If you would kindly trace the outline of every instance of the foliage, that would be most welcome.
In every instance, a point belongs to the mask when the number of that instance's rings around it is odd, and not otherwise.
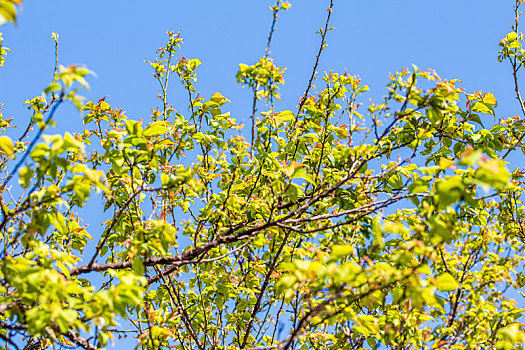
[[[3,24],[8,22],[12,22],[16,23],[17,10],[17,6],[21,4],[23,0],[0,0],[0,24]]]
[[[205,98],[195,88],[199,59],[176,58],[183,39],[173,32],[150,65],[159,84],[161,105],[147,119],[135,121],[104,99],[83,103],[77,91],[86,85],[90,71],[80,66],[56,67],[54,79],[41,96],[26,100],[33,119],[18,139],[9,138],[5,128],[17,126],[12,119],[0,118],[0,166],[6,174],[1,183],[0,335],[6,348],[44,349],[60,343],[87,349],[103,348],[125,335],[136,336],[142,349],[176,348],[341,349],[379,348],[406,349],[522,348],[525,338],[520,318],[524,312],[513,299],[525,284],[523,269],[524,216],[522,198],[524,173],[508,161],[525,150],[525,109],[515,80],[523,115],[495,120],[496,97],[488,92],[465,93],[456,80],[443,80],[433,70],[406,69],[390,76],[384,101],[365,105],[362,94],[368,90],[359,77],[329,72],[314,85],[319,58],[325,48],[333,2],[329,6],[312,75],[296,110],[277,110],[274,103],[285,72],[268,54],[278,13],[291,5],[280,0],[271,9],[273,18],[265,56],[252,65],[242,64],[236,79],[253,91],[252,142],[239,135],[242,125],[227,111],[230,101],[219,92]],[[84,113],[85,132],[48,135],[56,109],[68,100]],[[500,60],[510,62],[515,79],[524,61],[523,37],[518,30],[519,0],[513,30],[501,42]],[[189,96],[188,112],[177,112],[169,102],[168,83],[175,73]],[[100,234],[88,231],[82,217],[86,207],[107,218]],[[6,20],[15,21],[12,11],[17,1],[0,0],[0,12]]]

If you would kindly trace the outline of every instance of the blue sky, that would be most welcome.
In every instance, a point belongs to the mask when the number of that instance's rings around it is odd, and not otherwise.
[[[84,64],[98,75],[89,79],[91,90],[83,93],[91,100],[105,96],[112,105],[126,110],[130,119],[146,118],[156,104],[157,84],[143,59],[153,59],[156,49],[164,44],[166,30],[181,31],[185,41],[181,55],[202,60],[197,88],[205,97],[218,90],[233,102],[231,109],[233,117],[247,120],[250,109],[250,92],[236,83],[235,78],[239,63],[253,64],[263,54],[271,18],[268,6],[274,2],[269,0],[199,1],[159,1],[152,2],[115,0],[72,1],[56,0],[36,1],[26,0],[16,28],[12,25],[3,26],[5,45],[14,50],[9,54],[6,66],[0,69],[0,102],[5,104],[2,113],[24,123],[30,116],[21,105],[28,98],[38,95],[51,80],[54,60],[51,33],[58,32],[60,36],[59,61],[62,65]],[[335,0],[332,24],[336,29],[328,34],[328,47],[321,61],[320,71],[349,72],[360,76],[372,89],[370,96],[377,100],[384,94],[389,73],[414,64],[422,68],[434,68],[442,78],[460,78],[467,91],[492,91],[500,103],[498,117],[517,113],[518,106],[513,97],[510,70],[496,60],[499,41],[508,30],[513,18],[512,1],[442,1],[438,2],[389,0],[365,1]],[[293,108],[304,89],[318,48],[319,38],[315,33],[323,24],[328,1],[322,0],[292,0],[292,8],[281,14],[271,52],[277,65],[287,67],[285,78],[287,84],[282,90],[283,108]],[[80,116],[70,108],[63,108],[58,117],[58,131],[82,129]],[[186,98],[172,90],[172,101],[180,112],[184,112]]]
[[[180,31],[185,40],[180,56],[200,59],[203,63],[198,69],[197,90],[207,97],[218,91],[232,101],[231,110],[232,116],[247,123],[251,108],[251,93],[237,83],[235,77],[239,63],[253,64],[263,56],[271,18],[268,8],[275,1],[265,0],[214,1],[210,0],[179,1],[159,0],[153,1],[117,0],[107,1],[26,0],[17,27],[10,25],[1,26],[6,46],[11,48],[5,67],[0,68],[0,101],[4,117],[14,117],[16,125],[25,126],[31,115],[22,105],[26,99],[39,95],[52,79],[54,60],[54,44],[50,34],[55,31],[60,35],[59,64],[84,64],[97,75],[88,79],[92,89],[81,93],[89,99],[97,100],[103,97],[113,106],[124,109],[131,119],[146,118],[159,103],[156,97],[158,86],[145,59],[154,60],[156,49],[165,43],[167,30]],[[440,1],[392,0],[361,1],[335,0],[332,23],[335,29],[328,34],[328,46],[321,60],[320,71],[348,72],[360,76],[371,89],[369,96],[378,102],[383,95],[389,74],[415,63],[419,68],[434,68],[443,79],[460,78],[467,93],[479,90],[493,93],[498,100],[497,117],[504,118],[519,113],[508,65],[497,62],[498,42],[510,29],[513,19],[513,1],[507,0],[444,0]],[[282,103],[278,108],[293,109],[306,86],[319,45],[319,37],[315,32],[324,25],[328,0],[292,0],[292,9],[281,13],[271,51],[276,64],[288,68],[285,74],[286,86],[281,89]],[[70,106],[63,106],[57,116],[57,133],[83,131],[81,115]],[[170,93],[171,101],[181,114],[185,112],[187,98],[172,80]],[[10,132],[18,136],[23,130]]]

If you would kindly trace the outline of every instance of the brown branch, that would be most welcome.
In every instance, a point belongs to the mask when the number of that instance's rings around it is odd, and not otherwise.
[[[252,329],[254,320],[256,315],[259,311],[262,299],[269,284],[270,278],[276,267],[279,258],[285,245],[286,245],[289,234],[289,231],[285,235],[281,244],[273,259],[272,263],[265,277],[265,279],[258,295],[256,303],[253,308],[250,316],[250,320],[245,330],[245,334],[243,342],[240,349],[244,349],[248,340],[248,337]]]
[[[74,331],[70,329],[63,333],[62,333],[57,325],[52,325],[51,327],[56,334],[61,334],[75,344],[87,350],[96,350],[99,348],[92,344],[86,339]],[[22,325],[17,325],[12,327],[0,321],[0,326],[5,329],[12,329],[18,331],[27,332],[27,327]],[[29,340],[31,341],[23,348],[27,350],[30,349],[36,349],[40,347],[41,343],[39,340],[33,343],[33,340]]]
[[[68,330],[64,335],[71,341],[81,347],[87,350],[97,350],[98,348],[97,346],[93,345],[86,339],[82,337],[78,334],[72,330]]]
[[[315,78],[321,55],[323,51],[326,46],[326,35],[329,29],[329,24],[332,12],[333,4],[333,0],[331,0],[329,5],[327,18],[325,24],[324,30],[321,31],[321,43],[317,54],[312,73],[302,98],[298,107],[298,111],[296,116],[291,130],[294,130],[300,114],[301,113],[305,103],[313,84],[313,81]]]
[[[176,267],[200,262],[200,260],[193,260],[210,250],[220,245],[231,243],[250,238],[255,234],[275,224],[275,221],[274,221],[246,230],[240,232],[236,234],[231,234],[220,236],[209,242],[190,250],[174,256],[164,257],[157,257],[149,258],[144,260],[144,266],[169,265]],[[127,261],[123,262],[119,262],[106,264],[88,264],[75,268],[70,271],[70,275],[78,275],[95,271],[105,271],[111,269],[116,269],[114,270],[130,268],[132,264],[132,261]],[[158,277],[152,277],[147,284],[150,284],[158,280]],[[169,273],[168,271],[163,271],[164,274]]]
[[[144,260],[144,266],[171,265],[171,271],[164,271],[164,273],[168,273],[180,266],[196,263],[195,258],[220,245],[236,242],[256,236],[259,232],[276,225],[286,222],[286,220],[303,213],[321,198],[323,198],[330,194],[350,180],[364,163],[357,165],[354,163],[347,176],[335,185],[320,192],[304,204],[295,210],[280,218],[272,221],[269,221],[264,224],[247,229],[237,233],[233,233],[235,229],[230,229],[225,235],[217,237],[213,240],[178,255],[167,257],[159,257],[149,258]],[[131,261],[111,263],[107,264],[95,264],[93,258],[91,263],[72,269],[69,273],[74,276],[95,271],[105,271],[111,269],[123,269],[130,268],[132,264]],[[148,281],[148,285],[157,281],[159,278],[153,277]]]
[[[339,290],[329,298],[325,300],[307,313],[300,321],[288,339],[278,350],[287,350],[291,345],[295,339],[302,331],[302,330],[312,318],[319,314],[323,312],[328,304],[342,296],[343,296],[343,291]]]
[[[8,303],[4,303],[0,304],[0,314],[2,314],[9,309],[16,305],[16,303],[14,302],[6,302]]]
[[[519,90],[518,80],[517,75],[518,71],[521,66],[521,62],[518,66],[517,61],[517,56],[514,56],[514,62],[510,56],[508,61],[510,61],[513,69],[513,78],[516,97],[520,105],[521,110],[524,117],[525,115],[525,106]],[[520,15],[518,9],[520,4],[521,3],[517,2],[515,8],[515,24],[514,29],[515,33],[519,36],[518,27],[518,19]],[[525,138],[525,133],[523,133],[516,143],[516,145],[509,148],[509,149],[501,159],[505,159],[516,146],[523,141],[524,136]],[[517,49],[515,49],[515,53],[517,54]]]
[[[197,344],[198,349],[204,349],[203,345],[200,342],[197,334],[185,309],[182,304],[179,294],[173,282],[170,277],[170,282],[171,288],[170,288],[162,271],[156,269],[157,275],[161,277],[172,301],[180,310],[182,320],[191,336]],[[176,295],[176,299],[172,292],[172,288]]]
[[[0,339],[3,339],[5,342],[11,344],[11,346],[12,346],[17,350],[19,350],[19,347],[8,337],[0,333]],[[7,344],[6,345],[6,350],[7,348]]]
[[[265,52],[265,58],[269,57],[270,51],[271,42],[273,38],[273,34],[275,30],[275,26],[277,21],[279,9],[280,9],[279,4],[281,0],[277,0],[277,2],[273,10],[273,15],[272,24],[269,33],[267,41],[267,44]]]
[[[346,215],[354,214],[369,210],[372,211],[377,210],[377,207],[383,207],[391,204],[400,200],[412,197],[422,196],[419,194],[408,194],[400,196],[396,197],[393,197],[383,200],[370,203],[357,208],[350,209],[345,211],[325,214],[303,218],[299,218],[286,220],[282,222],[283,224],[294,223],[302,223],[307,222],[318,221],[327,219],[334,218]]]
[[[349,293],[345,293],[344,286],[341,286],[340,289],[333,294],[331,296],[309,311],[303,316],[299,323],[294,329],[290,336],[279,348],[279,350],[288,350],[294,341],[300,334],[307,325],[310,320],[316,316],[324,312],[327,305],[332,302],[338,299],[351,299],[341,308],[329,316],[333,316],[340,313],[349,305],[365,297],[378,290],[387,288],[413,275],[417,270],[417,266],[409,271],[405,276],[397,277],[390,281],[385,281],[372,284],[366,292],[356,294],[351,291]],[[365,286],[368,282],[362,285],[357,289],[360,289]]]
[[[31,338],[29,342],[24,348],[24,350],[36,350],[41,348],[41,344],[40,340],[38,340],[35,342],[34,338]]]
[[[254,152],[255,134],[255,116],[257,109],[257,91],[259,87],[259,84],[255,84],[257,85],[253,88],[253,97],[252,112],[251,119],[252,123],[251,128],[251,157],[253,160],[254,156]]]
[[[109,237],[111,232],[122,215],[129,205],[139,193],[143,191],[143,187],[139,187],[128,199],[121,208],[117,214],[113,219],[111,223],[109,228],[103,233],[103,239],[99,243],[96,248],[95,253],[91,259],[87,266],[91,266],[95,265],[95,261],[100,253],[100,251],[107,241]]]

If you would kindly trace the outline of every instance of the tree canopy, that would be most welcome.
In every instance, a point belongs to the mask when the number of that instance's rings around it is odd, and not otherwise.
[[[292,6],[288,1],[277,0],[270,10],[271,25],[264,56],[252,64],[240,64],[236,80],[252,92],[250,122],[246,127],[228,109],[231,101],[219,91],[205,97],[196,90],[199,59],[178,56],[183,39],[180,33],[168,32],[167,41],[148,62],[159,87],[159,105],[144,119],[134,120],[104,98],[86,102],[80,97],[92,71],[78,65],[55,65],[53,79],[40,95],[25,101],[32,115],[28,125],[19,125],[16,118],[0,115],[0,349],[109,348],[125,337],[136,338],[139,349],[522,349],[525,343],[523,310],[517,301],[525,284],[523,269],[525,231],[523,207],[524,172],[518,167],[525,153],[525,109],[518,84],[524,59],[523,36],[518,29],[521,0],[516,1],[513,28],[500,42],[499,61],[510,65],[520,114],[510,117],[496,116],[497,99],[490,91],[465,92],[459,80],[444,80],[433,70],[414,67],[391,74],[383,101],[373,103],[362,96],[369,88],[357,77],[344,72],[318,72],[319,61],[327,45],[334,0],[329,0],[311,75],[304,78],[306,87],[293,110],[279,110],[280,89],[285,83],[285,67],[277,67],[269,52],[279,14]],[[82,113],[85,130],[57,135],[51,133],[57,109],[70,102]],[[109,217],[100,235],[90,231],[82,217],[87,207]],[[178,81],[186,91],[187,109],[175,110],[167,86]],[[0,0],[1,22],[14,22],[20,0]],[[0,37],[0,66],[10,59]],[[15,138],[9,129],[15,127],[20,133]]]

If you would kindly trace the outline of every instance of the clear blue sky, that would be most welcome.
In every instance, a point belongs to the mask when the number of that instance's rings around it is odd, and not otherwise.
[[[271,18],[268,6],[274,2],[269,0],[197,1],[105,1],[25,0],[17,29],[12,25],[2,26],[6,45],[13,50],[8,57],[6,66],[0,69],[0,102],[5,104],[3,111],[5,116],[14,116],[17,122],[25,122],[30,116],[21,106],[27,98],[38,95],[51,80],[54,48],[50,34],[57,31],[60,35],[59,62],[64,65],[75,63],[84,64],[98,75],[89,79],[91,90],[83,94],[90,99],[98,99],[107,95],[110,103],[127,111],[130,118],[138,119],[148,116],[152,107],[156,106],[157,84],[143,59],[153,59],[156,49],[164,44],[166,30],[181,31],[185,41],[181,55],[200,59],[198,88],[206,97],[217,90],[234,102],[231,107],[232,115],[242,120],[249,115],[250,92],[236,83],[235,76],[239,63],[252,64],[263,54]],[[372,89],[370,96],[378,100],[383,94],[388,74],[414,63],[421,68],[434,68],[444,79],[460,78],[467,91],[492,91],[501,103],[497,111],[500,117],[518,113],[508,67],[496,61],[499,40],[509,29],[513,17],[512,0],[488,1],[461,0],[432,2],[409,0],[387,0],[365,1],[335,0],[332,25],[336,28],[328,36],[329,46],[321,61],[321,70],[349,71],[360,76]],[[288,67],[285,76],[287,84],[282,90],[283,108],[293,108],[304,89],[320,39],[315,33],[323,24],[328,0],[292,0],[292,8],[281,14],[271,52],[277,65]],[[57,119],[59,132],[81,128],[81,117],[71,109],[63,108]],[[180,112],[184,112],[186,98],[173,89],[172,101]]]
[[[203,63],[198,69],[199,79],[196,87],[205,97],[219,91],[232,101],[231,112],[236,119],[248,121],[251,101],[250,91],[237,84],[235,78],[239,63],[251,64],[263,56],[271,17],[268,7],[274,0],[205,0],[183,1],[89,0],[25,0],[17,27],[10,25],[1,26],[6,46],[11,48],[5,67],[0,68],[0,101],[4,117],[15,117],[15,125],[26,126],[31,114],[23,107],[24,100],[38,95],[51,82],[54,62],[54,41],[50,38],[52,31],[60,34],[59,64],[84,64],[98,75],[88,79],[92,89],[81,94],[94,101],[104,96],[111,105],[126,110],[128,117],[135,119],[146,118],[158,104],[156,97],[158,86],[145,59],[154,59],[156,49],[164,44],[167,30],[181,31],[185,41],[180,56],[200,59]],[[336,29],[328,34],[328,47],[321,60],[320,71],[350,72],[361,77],[371,88],[370,97],[379,100],[384,93],[389,74],[414,63],[421,68],[434,68],[443,79],[460,78],[467,92],[482,91],[494,93],[500,104],[495,113],[501,118],[518,114],[518,105],[514,96],[509,65],[497,63],[498,42],[509,30],[513,19],[512,0],[450,0],[434,1],[408,0],[385,0],[367,1],[335,0],[332,24]],[[281,91],[284,109],[293,109],[304,90],[318,49],[319,36],[314,33],[323,25],[329,0],[292,0],[292,8],[281,13],[271,51],[277,65],[287,67],[286,85]],[[63,106],[58,114],[56,132],[83,130],[81,115],[71,107]],[[171,101],[181,114],[185,112],[187,96],[177,89],[172,80]],[[19,136],[21,130],[12,133]]]

